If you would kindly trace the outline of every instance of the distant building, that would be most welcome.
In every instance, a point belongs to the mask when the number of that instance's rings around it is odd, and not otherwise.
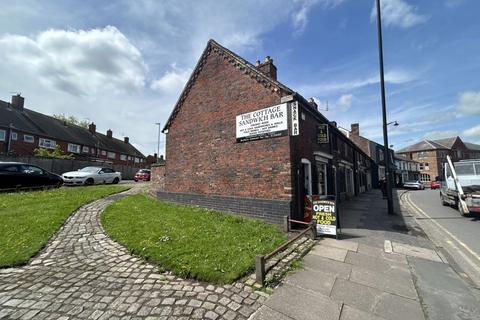
[[[444,139],[432,140],[425,139],[421,141],[397,151],[397,154],[405,156],[406,159],[415,160],[419,162],[420,180],[423,182],[433,181],[442,174],[443,167],[447,160],[447,155],[451,155],[452,161],[457,161],[467,159],[480,159],[480,145],[466,142],[463,142],[461,138],[458,136]]]
[[[419,168],[419,162],[409,159],[404,155],[395,154],[395,160],[394,158],[395,166],[395,185],[399,186],[403,185],[406,181],[419,180],[420,175]]]
[[[122,140],[114,138],[112,130],[107,130],[106,135],[96,131],[96,125],[91,122],[88,129],[62,121],[26,108],[24,108],[24,98],[19,95],[13,95],[10,103],[0,100],[0,154],[12,154],[22,156],[33,155],[36,148],[55,149],[58,145],[63,153],[73,154],[75,159],[90,160],[99,160],[116,164],[142,166],[145,162],[145,156],[132,145],[131,145],[127,136]]]
[[[353,123],[350,130],[340,127],[340,131],[356,144],[359,148],[373,160],[373,166],[371,172],[372,172],[371,181],[372,186],[376,188],[380,179],[386,177],[385,161],[384,150],[384,146],[366,138],[360,135],[360,129],[358,123]],[[393,173],[394,169],[394,164],[393,160],[394,156],[394,153],[392,149],[390,149],[390,166]]]

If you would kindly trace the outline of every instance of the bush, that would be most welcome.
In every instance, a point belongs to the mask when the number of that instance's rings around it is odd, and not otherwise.
[[[38,148],[34,150],[34,155],[38,157],[52,158],[59,159],[65,159],[69,160],[74,159],[74,158],[73,154],[68,154],[62,153],[62,152],[59,145],[56,145],[55,149],[51,151],[47,149],[43,148]]]

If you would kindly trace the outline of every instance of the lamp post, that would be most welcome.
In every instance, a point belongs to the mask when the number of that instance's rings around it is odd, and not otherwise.
[[[379,58],[380,76],[381,92],[382,108],[383,130],[384,144],[384,153],[387,189],[387,202],[388,214],[390,215],[394,214],[393,201],[392,185],[391,180],[389,148],[387,127],[388,125],[387,121],[386,108],[385,86],[384,75],[383,50],[382,36],[381,17],[381,13],[380,0],[376,0],[377,23],[378,39]]]
[[[159,160],[160,154],[159,155],[160,145],[160,141],[161,127],[161,123],[159,122],[154,124],[158,125],[158,131],[157,148],[157,157],[156,161],[158,164]]]

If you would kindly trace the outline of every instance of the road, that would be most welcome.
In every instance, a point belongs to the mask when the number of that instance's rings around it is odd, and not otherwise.
[[[422,191],[411,191],[403,198],[406,202],[413,210],[417,221],[427,234],[432,241],[438,246],[446,250],[447,254],[447,258],[453,259],[458,268],[457,272],[461,273],[464,272],[473,283],[480,288],[480,214],[472,214],[462,217],[456,209],[441,204],[438,190],[424,190]]]

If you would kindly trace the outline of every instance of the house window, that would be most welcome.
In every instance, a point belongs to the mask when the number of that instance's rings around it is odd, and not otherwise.
[[[80,153],[80,146],[75,144],[68,143],[68,147],[67,148],[68,152],[76,153]]]
[[[140,161],[140,159],[136,157],[135,158],[134,162],[137,163],[141,162]]]
[[[5,141],[5,139],[6,131],[4,130],[0,130],[0,141]]]
[[[91,154],[95,154],[95,148],[91,148],[90,150]]]
[[[114,159],[115,159],[116,155],[114,152],[108,152],[107,156],[109,157],[107,158]]]
[[[420,173],[420,178],[421,182],[429,182],[430,180],[431,179],[429,174],[426,174],[422,173],[421,175]]]
[[[102,150],[101,153],[102,156],[106,156],[106,154],[107,154],[105,150]]]
[[[127,156],[122,154],[120,157],[120,160],[125,161],[127,160]]]
[[[84,153],[88,153],[89,151],[89,147],[87,146],[83,146],[82,149],[83,154]]]
[[[31,135],[24,135],[24,141],[30,143],[34,143],[34,137]]]
[[[51,149],[55,149],[56,143],[54,140],[47,139],[43,138],[40,138],[39,141],[39,146],[44,148]]]
[[[321,195],[327,195],[327,163],[319,162],[316,163],[317,170],[318,190],[318,194]]]
[[[17,132],[12,132],[11,135],[11,139],[13,140],[17,140],[18,136]]]
[[[301,159],[304,179],[304,194],[307,195],[312,195],[312,188],[311,169],[311,164],[309,160],[305,159]]]

